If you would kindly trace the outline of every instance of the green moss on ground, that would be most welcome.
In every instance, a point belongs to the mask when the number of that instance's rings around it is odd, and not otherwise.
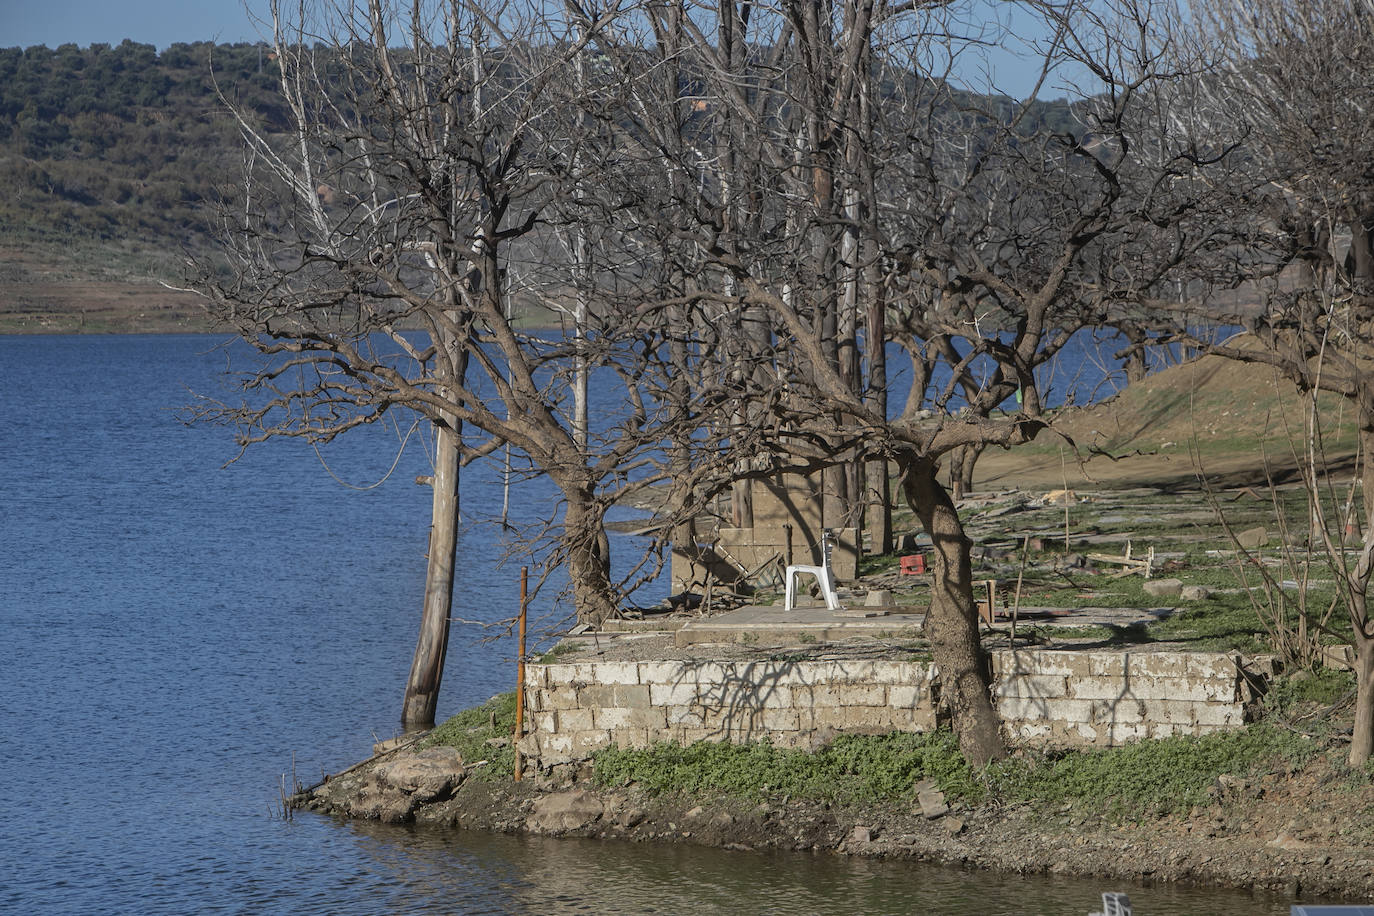
[[[978,772],[967,765],[948,729],[924,734],[895,733],[882,736],[843,736],[819,751],[780,749],[766,741],[740,745],[705,742],[684,746],[663,743],[644,750],[605,748],[594,757],[595,782],[606,788],[634,786],[652,795],[671,794],[761,801],[771,799],[809,800],[851,805],[911,801],[921,780],[933,779],[948,799],[975,805],[987,803],[1025,803],[1040,807],[1091,810],[1122,821],[1146,815],[1163,816],[1208,804],[1222,775],[1247,777],[1295,771],[1322,750],[1320,742],[1276,725],[1259,724],[1234,731],[1139,742],[1115,748],[1020,753]]]
[[[420,743],[420,747],[445,746],[457,748],[467,764],[485,760],[489,763],[472,771],[474,778],[495,779],[510,779],[514,768],[514,748],[509,744],[515,730],[516,694],[512,691],[494,696],[483,705],[463,710],[437,727]]]

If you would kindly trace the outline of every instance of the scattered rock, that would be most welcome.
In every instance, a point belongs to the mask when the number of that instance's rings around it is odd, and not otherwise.
[[[872,842],[873,834],[871,827],[861,825],[854,827],[849,838],[851,844],[867,844]]]
[[[1213,593],[1211,589],[1205,586],[1195,585],[1186,585],[1181,588],[1180,596],[1183,600],[1192,601],[1201,601],[1210,599]]]
[[[1267,546],[1269,542],[1269,537],[1266,527],[1256,527],[1240,532],[1236,535],[1236,540],[1240,547],[1251,550]]]
[[[440,746],[399,754],[394,758],[378,765],[373,772],[373,779],[382,792],[397,791],[412,797],[418,803],[429,803],[449,796],[465,777],[464,760],[456,748]]]
[[[553,793],[537,799],[526,823],[529,830],[541,833],[553,833],[578,830],[588,826],[600,819],[605,813],[603,802],[596,796],[584,789],[576,789],[569,791]]]
[[[1145,593],[1154,597],[1175,597],[1180,595],[1183,585],[1181,580],[1172,578],[1145,580],[1143,587]]]
[[[942,822],[945,829],[952,836],[960,834],[965,828],[965,823],[962,819],[955,817],[947,817]]]
[[[939,818],[949,812],[949,808],[943,795],[934,780],[926,779],[916,785],[918,805],[923,816],[929,819]]]
[[[1267,847],[1286,850],[1296,850],[1308,848],[1308,844],[1302,841],[1294,836],[1286,830],[1281,830],[1274,839],[1270,840],[1266,845]]]

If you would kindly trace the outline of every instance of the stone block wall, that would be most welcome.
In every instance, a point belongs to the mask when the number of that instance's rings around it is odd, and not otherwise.
[[[934,668],[927,662],[855,658],[834,660],[661,661],[581,662],[530,665],[526,670],[527,734],[520,745],[525,755],[543,766],[585,759],[604,746],[643,747],[662,741],[685,743],[701,740],[744,742],[766,738],[781,747],[807,747],[841,734],[882,734],[894,731],[922,732],[936,725],[938,698]],[[1058,745],[1112,745],[1135,739],[1204,732],[1242,725],[1256,685],[1270,673],[1265,663],[1231,654],[1100,652],[1021,650],[994,653],[995,695],[1005,723],[1013,739]]]

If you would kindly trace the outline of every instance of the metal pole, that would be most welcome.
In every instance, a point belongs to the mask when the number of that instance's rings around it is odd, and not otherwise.
[[[520,781],[522,777],[523,762],[519,744],[523,734],[524,689],[525,679],[526,629],[528,594],[527,586],[528,576],[528,566],[521,566],[518,641],[517,678],[514,744],[514,781]]]

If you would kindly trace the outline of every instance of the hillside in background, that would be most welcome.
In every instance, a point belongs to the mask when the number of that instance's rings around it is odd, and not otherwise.
[[[167,330],[201,328],[205,324],[194,297],[165,288],[183,279],[185,253],[206,248],[213,202],[240,171],[240,138],[224,100],[234,100],[268,124],[281,115],[270,56],[264,45],[175,44],[159,54],[152,46],[126,41],[121,44],[0,49],[0,331],[119,330]]]
[[[173,330],[204,326],[194,297],[165,288],[183,280],[184,253],[207,250],[215,201],[230,195],[242,168],[242,142],[227,103],[247,112],[270,133],[287,126],[287,115],[277,91],[275,62],[267,44],[174,44],[159,54],[153,46],[125,40],[121,44],[0,49],[0,332],[29,331]],[[1037,103],[1022,130],[1072,130],[1073,116],[1064,101]],[[992,99],[990,108],[1011,111],[1010,100]]]

